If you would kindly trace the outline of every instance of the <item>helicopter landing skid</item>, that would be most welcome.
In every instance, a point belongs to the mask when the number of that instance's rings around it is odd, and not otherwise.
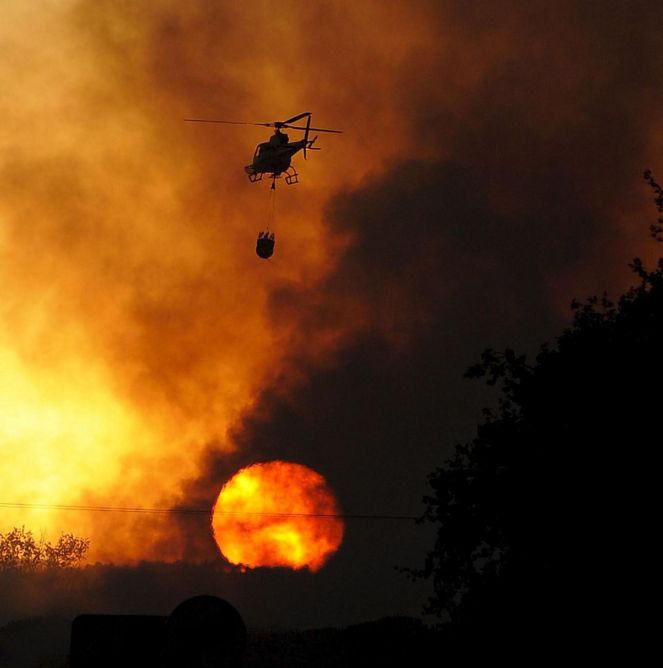
[[[248,178],[251,183],[254,183],[262,180],[263,174],[262,172],[254,172],[256,173],[252,173],[248,174]]]
[[[299,183],[298,178],[298,173],[293,169],[292,173],[287,172],[285,177],[285,181],[287,185],[293,185]]]

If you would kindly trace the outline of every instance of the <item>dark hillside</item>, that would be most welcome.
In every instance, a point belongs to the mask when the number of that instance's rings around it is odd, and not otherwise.
[[[420,620],[404,617],[393,617],[339,629],[332,628],[301,631],[250,630],[244,668],[295,668],[313,666],[317,668],[352,666],[410,666],[423,665],[426,652],[434,649],[437,639],[436,634],[425,627]],[[0,667],[5,668],[66,668],[70,629],[70,620],[58,618],[37,618],[12,622],[0,629]]]

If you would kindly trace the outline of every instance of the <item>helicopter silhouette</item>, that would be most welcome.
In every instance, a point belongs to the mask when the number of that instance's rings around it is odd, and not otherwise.
[[[252,163],[243,167],[251,183],[261,181],[266,173],[272,181],[271,189],[275,189],[276,181],[285,173],[285,182],[289,185],[298,183],[298,174],[291,162],[293,156],[301,150],[306,160],[308,150],[321,150],[313,145],[317,139],[317,135],[309,140],[309,132],[343,133],[339,130],[310,127],[312,112],[304,112],[283,121],[256,123],[210,119],[183,119],[188,122],[216,123],[263,126],[275,128],[275,132],[268,141],[258,144],[254,153]],[[290,142],[288,135],[280,130],[288,128],[305,132],[303,139]],[[291,124],[306,117],[306,127]]]

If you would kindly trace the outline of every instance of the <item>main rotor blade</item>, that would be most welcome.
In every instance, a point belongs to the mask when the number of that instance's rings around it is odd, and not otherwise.
[[[343,133],[343,131],[332,129],[327,129],[310,127],[309,130],[312,131],[324,132],[335,133]],[[286,127],[299,130],[306,130],[306,127],[288,125],[284,125],[281,127]]]
[[[242,122],[222,120],[212,119],[193,119],[187,118],[182,120],[186,122],[216,123],[231,124],[235,124],[250,125],[272,127],[275,125],[272,123],[260,123]]]
[[[306,131],[307,127],[301,126],[289,125],[290,121],[298,119],[308,115],[310,116],[310,112],[306,112],[284,122],[265,122],[261,123],[232,121],[216,119],[208,119],[188,118],[182,119],[186,122],[214,123],[227,124],[251,125],[255,126],[270,127],[289,128]],[[317,128],[311,127],[308,130],[312,131],[334,133],[343,133],[343,131],[332,129]]]
[[[304,112],[302,113],[297,115],[282,122],[284,126],[285,125],[296,121],[307,116],[311,116],[311,112]]]

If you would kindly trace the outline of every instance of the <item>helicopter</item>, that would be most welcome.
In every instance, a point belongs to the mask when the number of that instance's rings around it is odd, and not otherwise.
[[[309,140],[309,132],[343,133],[339,130],[310,127],[312,112],[304,112],[283,121],[256,123],[210,119],[183,119],[188,122],[217,123],[264,126],[275,128],[275,132],[268,140],[257,145],[251,164],[245,166],[244,169],[250,181],[254,183],[262,180],[266,173],[272,181],[271,190],[275,189],[277,180],[285,173],[285,184],[292,185],[298,183],[298,173],[291,164],[292,157],[302,149],[305,160],[309,150],[321,150],[313,145],[317,139],[317,135]],[[288,135],[281,131],[285,128],[304,131],[304,138],[290,143]],[[291,124],[304,118],[307,118],[305,127]]]

